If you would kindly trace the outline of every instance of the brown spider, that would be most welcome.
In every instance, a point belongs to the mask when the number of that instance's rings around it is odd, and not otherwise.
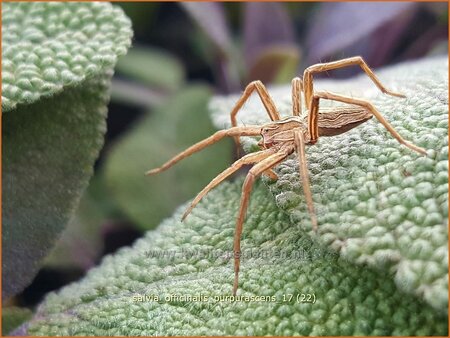
[[[398,97],[405,97],[404,95],[390,91],[384,87],[366,63],[361,57],[357,56],[338,61],[316,64],[309,67],[304,71],[303,81],[297,77],[292,80],[292,94],[293,116],[281,118],[273,101],[261,81],[254,81],[248,85],[230,113],[232,127],[228,129],[219,131],[185,150],[158,168],[148,171],[147,175],[155,174],[167,169],[179,161],[228,136],[234,137],[236,144],[240,145],[239,136],[261,136],[262,140],[258,144],[262,150],[257,152],[248,154],[239,159],[216,177],[196,196],[182,217],[182,221],[208,192],[244,165],[256,163],[249,171],[243,184],[239,211],[237,217],[234,241],[234,265],[235,275],[233,289],[233,296],[237,293],[241,251],[240,244],[242,229],[245,218],[253,183],[258,176],[265,174],[276,180],[277,176],[271,169],[295,152],[298,154],[300,174],[308,208],[314,231],[317,231],[317,221],[309,181],[309,177],[306,163],[305,146],[315,144],[320,136],[333,136],[341,134],[367,121],[374,115],[391,134],[395,138],[402,144],[419,153],[425,155],[425,150],[403,139],[398,133],[371,103],[365,100],[340,95],[328,92],[313,92],[313,74],[353,65],[359,65],[362,69],[383,93]],[[246,101],[255,90],[258,94],[272,122],[259,126],[237,126],[236,115]],[[319,111],[319,99],[333,100],[351,105]],[[306,117],[301,117],[302,104],[301,99],[302,91],[306,102],[307,112]]]

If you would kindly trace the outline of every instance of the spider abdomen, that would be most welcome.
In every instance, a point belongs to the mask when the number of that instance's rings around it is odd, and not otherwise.
[[[343,106],[341,107],[334,107],[333,110],[327,111],[320,111],[318,118],[318,127],[320,136],[333,136],[341,134],[346,132],[351,129],[367,121],[373,117],[373,114],[369,111],[361,107]]]

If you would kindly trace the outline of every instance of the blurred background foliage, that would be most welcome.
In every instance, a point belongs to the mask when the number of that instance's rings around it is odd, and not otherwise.
[[[154,177],[144,177],[145,171],[159,165],[184,148],[214,132],[208,115],[207,104],[212,95],[238,92],[251,80],[260,79],[268,85],[287,82],[309,65],[360,54],[373,68],[402,61],[431,55],[448,53],[448,3],[377,2],[323,3],[137,3],[115,3],[122,7],[132,21],[135,35],[133,45],[128,54],[119,61],[111,92],[106,143],[96,164],[95,173],[74,217],[52,253],[31,285],[21,294],[5,304],[33,308],[46,293],[82,277],[88,269],[98,264],[102,256],[130,244],[147,230],[154,228],[180,204],[191,198],[217,173],[228,165],[235,155],[231,142],[223,142],[181,163],[169,171]],[[335,77],[348,77],[360,71],[357,67],[352,67],[323,75]]]

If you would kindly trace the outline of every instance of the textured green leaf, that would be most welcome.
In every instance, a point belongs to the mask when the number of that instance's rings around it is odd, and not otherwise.
[[[5,296],[14,294],[29,283],[39,267],[39,262],[51,247],[69,219],[93,171],[93,164],[103,143],[103,135],[105,130],[106,104],[106,93],[110,80],[106,78],[101,81],[97,80],[86,81],[83,87],[67,90],[52,99],[44,99],[32,105],[23,106],[3,115],[3,129],[2,142],[3,160],[2,175],[3,179],[2,194],[6,197],[3,204],[2,232],[3,250],[3,292]]]
[[[215,131],[208,117],[207,104],[210,98],[210,91],[207,87],[198,85],[187,88],[168,98],[168,102],[136,123],[135,127],[129,130],[111,149],[105,168],[106,183],[113,197],[126,214],[143,229],[151,229],[157,226],[161,219],[170,215],[179,204],[189,199],[229,164],[231,144],[224,141],[212,147],[189,158],[157,176],[145,177],[144,173],[150,169],[160,166],[167,160],[194,143],[208,136]]]
[[[317,88],[369,99],[392,124],[404,138],[428,150],[429,156],[424,158],[402,146],[374,119],[342,135],[330,138],[322,137],[317,144],[307,149],[308,164],[311,177],[311,186],[319,223],[318,241],[339,253],[351,262],[368,265],[394,274],[397,287],[401,290],[418,295],[440,311],[447,311],[448,297],[448,232],[447,228],[448,204],[448,76],[447,59],[443,57],[408,63],[376,72],[387,87],[407,95],[407,99],[398,99],[381,94],[369,79],[363,76],[345,81],[316,81]],[[297,169],[297,160],[293,157],[278,166],[279,181],[267,182],[279,206],[288,213],[294,223],[300,223],[304,231],[311,231],[311,225]],[[211,104],[216,126],[229,125],[229,113],[238,96],[216,98]],[[238,116],[242,123],[262,124],[268,120],[261,103],[252,99]],[[290,86],[272,88],[271,93],[283,116],[289,115],[291,107]],[[254,149],[255,143],[254,139],[246,139],[246,149]]]
[[[179,61],[172,55],[162,50],[156,48],[140,47],[134,46],[127,55],[120,59],[117,65],[117,71],[154,88],[173,91],[179,87],[184,79],[184,71]]]
[[[397,289],[390,273],[386,271],[375,271],[365,266],[359,266],[338,257],[330,251],[312,242],[298,224],[291,223],[288,216],[276,206],[272,196],[262,184],[255,186],[250,205],[242,243],[241,285],[238,296],[275,296],[264,301],[241,300],[234,302],[213,298],[231,295],[234,272],[231,257],[235,219],[240,197],[242,180],[234,184],[224,183],[209,194],[183,224],[179,220],[185,207],[180,208],[173,217],[164,221],[157,230],[151,231],[130,248],[124,248],[114,255],[106,257],[99,267],[90,271],[84,279],[48,296],[44,303],[40,305],[34,318],[19,330],[22,334],[41,335],[223,335],[431,335],[447,335],[447,317],[439,314],[422,301]],[[283,302],[283,296],[302,293],[315,293],[315,303]],[[209,301],[164,300],[169,295],[186,296],[210,296]],[[138,301],[145,296],[159,295],[160,301]]]
[[[8,335],[11,331],[15,329],[28,320],[32,317],[32,311],[26,308],[12,307],[6,307],[2,309],[2,336]]]
[[[106,107],[112,69],[118,55],[125,53],[130,43],[131,34],[130,23],[123,13],[109,4],[75,3],[31,3],[7,3],[3,5],[2,20],[2,109],[7,112],[2,115],[3,132],[2,137],[3,164],[2,169],[3,184],[1,193],[5,198],[2,206],[3,280],[2,296],[10,296],[20,291],[29,283],[39,268],[39,263],[51,247],[69,219],[92,173],[94,162],[102,145],[105,128]]]
[[[100,186],[99,178],[94,176],[81,198],[77,208],[73,216],[68,223],[64,231],[43,263],[46,267],[61,268],[67,268],[74,267],[87,270],[95,265],[101,255],[103,248],[103,240],[100,228],[102,224],[107,218],[107,213],[99,202],[100,199],[94,196],[93,190]],[[103,194],[103,200],[106,199],[107,194]]]
[[[36,102],[39,98],[51,96],[62,91],[65,86],[79,84],[90,76],[95,75],[115,65],[118,56],[126,53],[127,49],[130,44],[131,29],[129,20],[123,14],[122,10],[107,3],[44,3],[24,2],[20,3],[5,3],[2,12],[2,108],[3,112],[11,110],[18,104]]]

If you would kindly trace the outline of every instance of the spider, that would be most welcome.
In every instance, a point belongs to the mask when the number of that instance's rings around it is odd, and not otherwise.
[[[314,92],[313,83],[313,75],[317,73],[354,65],[358,65],[383,93],[397,97],[404,98],[405,96],[386,89],[363,59],[359,55],[337,61],[316,64],[304,69],[303,80],[297,77],[292,80],[292,116],[281,118],[279,113],[267,90],[261,81],[254,81],[248,85],[230,113],[232,128],[218,131],[211,136],[197,143],[180,153],[158,168],[148,171],[146,175],[156,174],[167,169],[179,161],[228,136],[234,137],[238,150],[240,145],[239,136],[262,136],[258,144],[261,150],[241,157],[211,181],[192,201],[182,218],[182,221],[208,192],[244,165],[255,164],[249,171],[244,181],[243,185],[234,238],[234,272],[233,295],[237,294],[241,249],[241,235],[251,192],[255,179],[263,174],[277,180],[277,174],[271,169],[295,152],[298,156],[300,176],[313,229],[317,233],[317,220],[314,208],[305,153],[305,145],[314,145],[320,136],[334,136],[344,133],[365,122],[375,116],[378,120],[391,134],[400,143],[422,155],[426,155],[426,151],[402,138],[399,134],[370,102],[365,100],[322,91]],[[261,126],[255,125],[237,126],[237,113],[255,90],[259,96],[271,121]],[[334,108],[319,111],[319,100],[334,100],[348,105]],[[302,116],[302,92],[304,97],[306,109],[306,114]]]

